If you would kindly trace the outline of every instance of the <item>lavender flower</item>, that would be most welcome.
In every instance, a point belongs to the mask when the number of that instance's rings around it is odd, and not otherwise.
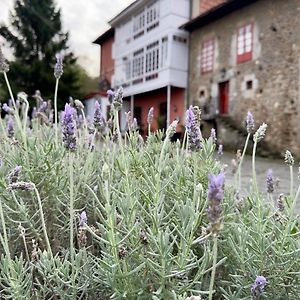
[[[121,86],[114,95],[113,102],[112,100],[112,104],[114,108],[114,109],[118,111],[122,109],[121,108],[123,103],[123,89]]]
[[[197,126],[200,128],[201,122],[201,109],[197,106],[193,106],[193,112],[195,116]]]
[[[7,63],[5,58],[4,57],[1,47],[0,48],[0,72],[4,72],[2,73],[6,72],[5,73],[9,71],[9,65]]]
[[[2,107],[2,108],[5,112],[9,114],[13,114],[14,112],[14,110],[9,106],[5,103],[4,103]]]
[[[22,169],[22,167],[18,165],[8,174],[7,181],[9,185],[15,183],[19,180],[20,173]]]
[[[148,112],[147,121],[148,124],[151,125],[153,121],[154,113],[154,109],[155,108],[151,107]]]
[[[223,155],[223,146],[221,143],[218,147],[218,155],[221,156]]]
[[[285,157],[285,163],[290,166],[293,166],[294,164],[294,159],[290,151],[288,150],[286,150]]]
[[[95,128],[96,128],[100,131],[102,131],[104,130],[106,126],[106,122],[104,116],[102,112],[101,107],[98,101],[96,101],[95,104],[94,118],[93,120]]]
[[[17,190],[21,190],[26,191],[33,190],[34,188],[34,184],[30,182],[26,182],[18,181],[20,182],[15,182],[8,185],[7,189],[8,191]]]
[[[137,130],[138,129],[138,125],[137,120],[136,118],[133,118],[132,126],[132,130]]]
[[[21,102],[27,102],[28,100],[28,95],[24,92],[19,92],[17,95],[18,100]]]
[[[87,215],[85,210],[83,210],[80,215],[79,226],[84,227],[87,223]]]
[[[251,292],[253,297],[253,299],[259,299],[260,297],[264,292],[265,287],[267,283],[266,278],[263,276],[257,276],[254,283],[251,288]]]
[[[7,124],[7,133],[9,138],[12,138],[14,135],[14,123],[12,117],[9,117]]]
[[[108,90],[107,93],[108,98],[110,103],[112,103],[113,99],[115,98],[116,93],[114,91],[110,90]]]
[[[190,149],[195,150],[199,150],[202,148],[201,141],[201,137],[202,139],[200,128],[197,123],[197,121],[195,115],[193,111],[193,107],[191,105],[187,112],[186,122],[185,125],[189,139],[189,145]]]
[[[281,193],[278,198],[277,201],[277,207],[279,211],[284,211],[285,206],[284,205],[284,194]]]
[[[224,195],[223,186],[225,178],[225,176],[223,172],[219,173],[221,174],[215,175],[209,175],[208,197],[209,205],[207,211],[208,218],[210,222],[210,228],[212,233],[215,234],[220,230],[221,224],[221,219],[220,221],[222,210],[220,204],[223,199]]]
[[[213,128],[211,130],[210,137],[213,141],[214,142],[218,141],[217,140],[216,134],[216,130]]]
[[[178,124],[178,120],[174,120],[169,126],[167,129],[166,133],[167,137],[171,138],[176,132],[176,128]]]
[[[46,101],[42,101],[41,104],[38,109],[39,112],[45,112],[47,109],[48,103]]]
[[[257,141],[255,142],[259,142],[264,138],[266,130],[268,125],[264,123],[258,128],[258,129],[254,135],[253,138],[254,142]]]
[[[54,75],[56,79],[58,79],[62,76],[63,72],[63,55],[58,53],[57,53],[55,57],[56,57],[56,63],[54,69]]]
[[[75,129],[76,127],[74,119],[74,110],[69,104],[65,104],[65,109],[62,115],[62,127],[63,141],[65,144],[65,146],[68,150],[73,151],[76,149],[76,136]]]
[[[266,184],[267,182],[267,192],[269,193],[273,193],[274,191],[274,182],[272,169],[269,169],[267,173]]]
[[[77,108],[81,110],[84,110],[84,106],[82,102],[80,100],[76,99],[74,102],[74,103],[76,107]]]
[[[248,133],[254,132],[253,131],[255,127],[255,124],[254,119],[252,113],[248,111],[247,113],[246,122],[246,128]]]

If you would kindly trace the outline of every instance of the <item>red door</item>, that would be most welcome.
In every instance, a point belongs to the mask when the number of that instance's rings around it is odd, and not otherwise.
[[[219,83],[219,111],[221,115],[223,114],[227,114],[228,112],[229,93],[229,81],[225,81],[227,82],[223,82]]]

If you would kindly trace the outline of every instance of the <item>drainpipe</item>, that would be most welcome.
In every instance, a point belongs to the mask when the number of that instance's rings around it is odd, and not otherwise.
[[[188,58],[187,75],[187,85],[185,101],[185,106],[187,110],[190,104],[191,104],[190,97],[190,91],[189,93],[190,85],[189,79],[190,75],[190,70],[191,56],[190,51],[191,53],[191,34],[192,33],[188,32]],[[193,3],[193,1],[190,1],[190,20],[192,19]]]
[[[171,98],[171,85],[168,85],[167,88],[167,128],[169,127],[170,123],[170,114]]]
[[[134,95],[131,95],[130,100],[130,110],[133,117],[134,114]]]

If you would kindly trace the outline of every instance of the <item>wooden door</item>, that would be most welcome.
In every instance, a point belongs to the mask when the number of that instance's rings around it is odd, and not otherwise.
[[[221,115],[224,114],[228,114],[229,94],[229,81],[225,81],[227,82],[223,82],[219,83],[219,112]]]

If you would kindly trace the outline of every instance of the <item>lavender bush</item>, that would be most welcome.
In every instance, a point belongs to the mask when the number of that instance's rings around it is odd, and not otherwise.
[[[202,137],[200,129],[200,111],[196,106],[188,109],[184,142],[172,143],[170,139],[176,129],[177,121],[173,122],[166,132],[150,132],[154,109],[149,112],[149,136],[144,140],[139,134],[135,125],[123,138],[119,130],[118,113],[122,104],[122,90],[108,92],[114,107],[109,120],[104,121],[100,106],[96,102],[94,119],[89,124],[84,115],[82,103],[75,100],[67,104],[59,122],[51,107],[42,97],[40,92],[36,93],[37,105],[33,117],[29,123],[27,100],[23,97],[18,107],[7,78],[8,67],[0,51],[0,70],[6,78],[12,101],[4,106],[9,114],[0,121],[1,157],[0,178],[1,199],[0,204],[0,245],[1,249],[0,272],[1,298],[6,299],[176,299],[180,300],[195,299],[300,299],[299,265],[299,223],[293,209],[300,192],[300,188],[295,192],[291,186],[290,195],[281,195],[275,204],[268,201],[264,191],[259,191],[254,179],[252,190],[245,198],[237,199],[240,183],[233,187],[226,185],[226,173],[216,154],[216,138],[214,133],[208,140]],[[253,167],[255,172],[255,151],[258,144],[267,133],[265,124],[254,134]],[[58,59],[55,74],[57,81],[55,89],[55,104],[58,96],[58,80],[63,80],[62,59]],[[245,148],[254,130],[254,118],[248,112],[247,125],[248,134]],[[242,176],[243,151],[238,167],[238,177]],[[286,160],[291,169],[295,163],[289,152]],[[268,173],[268,185],[271,177]],[[223,150],[220,145],[219,155]]]

